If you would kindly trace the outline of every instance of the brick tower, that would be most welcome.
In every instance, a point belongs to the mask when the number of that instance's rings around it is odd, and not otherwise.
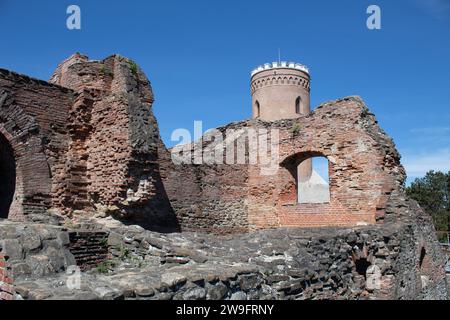
[[[253,118],[265,121],[275,121],[285,119],[294,119],[310,113],[310,77],[308,67],[298,63],[281,61],[281,62],[266,63],[254,69],[251,74],[251,87]],[[312,159],[307,159],[298,165],[298,174],[299,182],[306,182],[312,177]]]
[[[298,63],[281,61],[262,65],[253,70],[251,74],[251,86],[253,118],[258,118],[265,121],[274,121],[284,119],[291,119],[310,113],[310,79],[309,72],[307,67]]]

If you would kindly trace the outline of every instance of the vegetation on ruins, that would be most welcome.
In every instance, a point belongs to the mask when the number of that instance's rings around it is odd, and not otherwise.
[[[101,75],[106,76],[113,76],[113,72],[108,68],[104,65],[103,64],[100,68],[100,71],[99,71]]]
[[[295,122],[290,130],[290,131],[292,134],[294,136],[298,135],[300,131],[300,125],[296,122]]]
[[[136,63],[134,61],[130,61],[129,63],[131,71],[134,74],[132,75],[137,75],[138,71],[138,67]]]
[[[446,231],[450,230],[450,170],[447,174],[439,171],[428,171],[424,177],[415,179],[415,181],[406,190],[408,195],[419,203],[426,212],[431,215],[435,226],[436,230],[441,231]]]

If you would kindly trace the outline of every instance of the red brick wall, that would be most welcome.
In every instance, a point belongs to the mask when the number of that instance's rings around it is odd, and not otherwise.
[[[19,219],[31,214],[46,214],[47,209],[54,208],[67,216],[75,211],[85,214],[101,211],[151,227],[157,225],[164,227],[176,224],[160,178],[157,157],[157,147],[160,142],[158,127],[152,112],[153,96],[149,81],[133,62],[120,56],[112,56],[102,61],[89,61],[87,57],[75,54],[58,66],[49,83],[13,73],[6,70],[0,70],[0,133],[4,135],[14,150],[17,166],[16,194],[8,218]],[[5,91],[8,97],[3,99]]]
[[[128,219],[150,228],[158,227],[170,229],[176,225],[170,206],[162,186],[157,159],[157,147],[160,143],[159,130],[152,111],[153,95],[149,81],[136,65],[132,61],[116,55],[110,57],[102,61],[91,61],[85,56],[76,54],[59,65],[50,82],[73,89],[77,94],[77,98],[71,109],[69,123],[71,141],[68,153],[71,165],[67,175],[73,178],[72,183],[65,188],[67,199],[63,207],[88,211],[101,210],[120,218]]]
[[[12,277],[10,277],[10,273],[7,267],[7,259],[4,254],[0,251],[0,300],[12,300],[14,296],[13,281]]]
[[[160,159],[164,174],[163,179],[166,190],[183,229],[223,232],[236,232],[240,228],[246,230],[277,227],[299,227],[352,226],[370,224],[383,221],[387,200],[393,190],[402,190],[405,177],[404,170],[400,163],[400,158],[391,139],[379,127],[374,117],[359,98],[351,97],[322,105],[310,115],[293,120],[287,120],[270,123],[253,120],[230,125],[219,129],[223,132],[230,128],[278,129],[280,138],[278,171],[272,175],[263,175],[260,165],[172,165],[168,154],[161,154]],[[298,163],[312,156],[323,156],[328,158],[330,165],[329,173],[330,185],[330,203],[322,204],[297,204],[296,176],[292,173]]]
[[[369,224],[382,220],[388,197],[393,190],[402,188],[404,177],[404,170],[399,162],[400,158],[392,142],[379,127],[374,117],[359,98],[347,98],[323,105],[317,109],[309,116],[303,116],[297,120],[274,123],[274,127],[280,128],[280,171],[274,176],[260,176],[256,170],[252,181],[257,191],[248,201],[253,204],[249,214],[250,225],[254,228],[263,228],[273,225],[273,222],[267,223],[260,212],[270,210],[273,216],[272,221],[278,216],[278,226],[314,227],[329,226],[351,226]],[[296,163],[310,156],[326,156],[330,164],[329,176],[330,182],[330,204],[296,204],[297,192],[295,186],[295,180],[290,163]],[[299,129],[295,133],[290,129],[297,123]],[[272,189],[272,197],[268,198],[269,189]]]
[[[249,229],[247,213],[248,171],[248,165],[229,165],[225,164],[215,165],[173,164],[170,152],[162,145],[159,149],[159,160],[164,189],[176,216],[181,229],[185,231],[197,231],[221,233],[232,233],[245,232]],[[226,128],[218,128],[221,130]]]
[[[16,191],[9,215],[11,219],[23,219],[24,215],[35,214],[42,214],[53,205],[53,198],[52,194],[64,178],[61,174],[64,164],[61,155],[67,151],[67,135],[65,127],[67,123],[68,111],[72,101],[72,95],[71,90],[4,70],[0,70],[0,91],[5,92],[7,97],[0,109],[0,132],[6,138],[13,148],[16,160]]]
[[[271,227],[290,226],[300,227],[369,224],[383,221],[387,200],[393,190],[401,191],[405,175],[399,156],[392,141],[378,125],[375,118],[359,98],[352,97],[324,104],[316,109],[312,114],[295,119],[268,123],[256,120],[231,124],[219,130],[247,128],[279,130],[280,156],[276,174],[263,176],[260,165],[174,165],[160,138],[157,124],[152,111],[153,96],[149,81],[133,62],[120,56],[112,56],[102,61],[89,61],[87,57],[76,54],[59,65],[50,83],[33,79],[0,69],[0,132],[10,143],[16,156],[17,168],[16,193],[9,217],[18,219],[28,214],[43,213],[50,208],[59,208],[63,213],[104,211],[122,219],[131,219],[151,229],[156,226],[169,229],[200,230],[220,232],[237,232]],[[330,163],[330,204],[298,205],[292,164],[311,156],[326,156]]]

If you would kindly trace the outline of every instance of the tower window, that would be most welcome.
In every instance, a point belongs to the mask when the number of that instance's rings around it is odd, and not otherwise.
[[[257,100],[255,104],[256,106],[256,111],[255,109],[256,114],[256,118],[259,118],[260,116],[260,105],[258,101]]]
[[[300,114],[301,106],[301,97],[297,97],[295,104],[295,110],[296,114]]]

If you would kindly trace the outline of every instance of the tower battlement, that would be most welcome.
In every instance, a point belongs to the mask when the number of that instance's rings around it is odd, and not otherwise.
[[[283,68],[294,69],[302,71],[308,74],[309,74],[309,70],[308,67],[299,63],[283,61],[279,61],[281,62],[276,62],[268,63],[261,65],[257,67],[252,70],[251,75],[252,77],[258,73],[264,71],[272,69],[278,69]]]
[[[310,76],[309,69],[303,64],[292,62],[281,61],[261,65],[251,71],[251,81],[250,86],[252,98],[252,102],[253,118],[258,118],[265,121],[275,121],[283,119],[288,119],[297,118],[303,115],[310,113]]]

